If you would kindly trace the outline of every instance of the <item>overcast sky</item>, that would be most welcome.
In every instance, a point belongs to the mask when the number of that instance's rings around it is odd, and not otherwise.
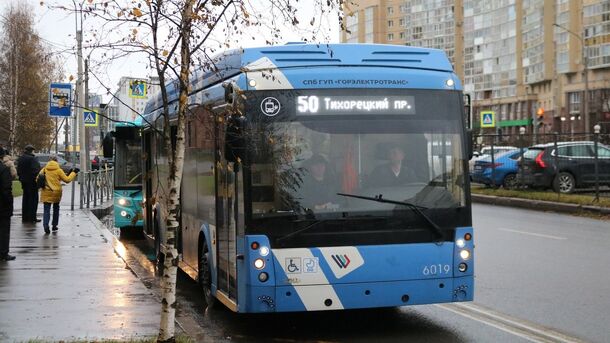
[[[41,0],[0,0],[0,12],[4,13],[11,3],[27,2],[34,9],[35,27],[41,37],[55,54],[60,54],[64,62],[64,72],[67,79],[55,81],[66,82],[69,75],[77,76],[77,65],[75,53],[75,22],[74,15],[61,10],[50,10],[47,5],[56,5],[73,6],[72,0],[44,0],[45,5],[41,6]],[[94,71],[104,84],[114,91],[121,76],[146,77],[151,73],[146,69],[147,61],[143,55],[130,57],[96,69]],[[319,42],[327,42],[334,43],[339,42],[339,32],[337,14],[315,19],[322,24],[324,35],[318,37]],[[311,0],[302,0],[297,4],[302,24],[306,26],[313,16],[319,16],[318,11],[311,6]],[[253,41],[250,37],[240,40],[240,47],[260,46],[267,40],[272,40],[269,32],[262,31],[256,35],[257,39]],[[298,32],[291,26],[282,27],[283,36],[282,41],[287,42],[301,40],[302,32]],[[106,91],[94,78],[90,77],[90,93],[104,94],[104,99],[108,101],[109,97],[105,95]],[[91,20],[84,20],[84,34],[91,31],[93,25],[97,24]],[[100,59],[93,50],[91,60]],[[84,51],[85,56],[91,51]],[[97,2],[101,0],[93,0]]]

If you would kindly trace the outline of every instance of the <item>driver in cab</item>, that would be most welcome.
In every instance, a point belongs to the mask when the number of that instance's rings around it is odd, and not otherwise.
[[[417,178],[413,170],[407,167],[404,162],[405,154],[403,149],[398,144],[391,144],[386,151],[388,162],[381,165],[377,166],[369,176],[367,184],[368,187],[389,187],[401,185],[412,182],[416,182]]]

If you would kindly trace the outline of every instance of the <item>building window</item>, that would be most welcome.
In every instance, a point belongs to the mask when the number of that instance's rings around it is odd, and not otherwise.
[[[393,14],[394,12],[394,11],[393,7],[389,6],[391,7],[387,7],[387,13],[389,14]]]
[[[387,36],[388,41],[390,41],[394,40],[394,35],[393,33],[389,33]]]
[[[346,30],[347,28],[346,37],[346,42],[349,43],[357,43],[358,41],[358,14],[357,12],[346,17]]]
[[[580,102],[581,96],[580,92],[575,92],[573,93],[569,93],[569,110],[570,114],[576,113],[580,113]]]
[[[365,23],[364,42],[367,43],[373,43],[374,41],[374,34],[373,30],[374,26],[374,7],[369,7],[365,9],[364,14]]]
[[[394,21],[392,20],[388,20],[388,27],[393,27],[394,23]]]

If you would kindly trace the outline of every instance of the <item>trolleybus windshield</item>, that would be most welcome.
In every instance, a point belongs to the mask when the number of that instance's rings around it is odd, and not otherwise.
[[[115,188],[132,188],[141,185],[142,172],[141,159],[141,144],[138,136],[131,139],[121,139],[117,137],[116,142],[115,171]]]
[[[281,238],[283,243],[291,246],[284,237],[292,237],[304,244],[314,244],[301,236],[312,237],[323,232],[327,238],[338,232],[343,233],[343,242],[334,241],[338,244],[357,244],[348,238],[350,233],[361,232],[374,233],[402,231],[418,232],[397,241],[431,241],[437,238],[429,229],[429,223],[411,209],[395,204],[342,196],[337,193],[357,194],[366,197],[378,197],[411,203],[419,207],[441,227],[455,227],[460,220],[459,209],[465,206],[465,187],[462,114],[459,93],[447,91],[397,90],[372,91],[350,90],[296,91],[272,92],[250,96],[247,114],[249,122],[246,137],[249,153],[245,166],[247,215],[249,219],[247,230]],[[290,235],[310,225],[315,221],[316,225],[301,235]],[[360,243],[367,243],[366,234],[353,236]],[[396,239],[376,240],[375,243],[393,243]],[[384,101],[389,102],[388,109],[376,108],[384,105]],[[369,110],[364,107],[376,107]]]

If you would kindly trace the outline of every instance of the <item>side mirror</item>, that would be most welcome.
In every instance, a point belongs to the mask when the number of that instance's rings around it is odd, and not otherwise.
[[[467,129],[466,132],[466,148],[467,152],[468,160],[472,159],[474,154],[474,149],[473,134],[472,129]]]
[[[235,91],[232,83],[223,83],[224,91],[224,98],[226,103],[232,105],[235,101]]]
[[[239,117],[231,117],[227,122],[227,127],[225,133],[225,156],[227,161],[232,162],[236,162],[239,160],[244,160],[246,148],[245,140],[244,129],[246,125],[246,121],[245,117],[241,116]]]
[[[110,132],[104,136],[102,143],[103,152],[103,156],[106,158],[111,158],[113,157],[114,149],[114,145],[113,134],[114,133]]]

